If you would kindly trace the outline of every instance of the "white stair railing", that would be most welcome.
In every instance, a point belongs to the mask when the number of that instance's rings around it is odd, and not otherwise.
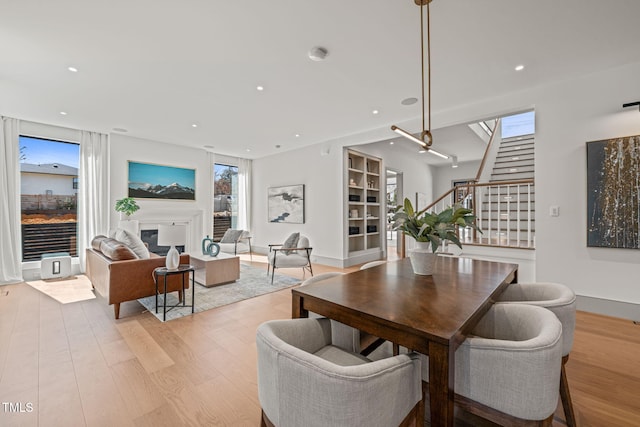
[[[525,248],[535,249],[535,228],[534,181],[530,179],[522,180],[470,184],[466,184],[468,197],[465,201],[468,207],[472,209],[477,218],[477,223],[483,233],[478,233],[472,230],[461,230],[461,241],[466,244],[474,244],[504,247]],[[427,208],[430,212],[439,213],[453,204],[454,188],[440,197]]]

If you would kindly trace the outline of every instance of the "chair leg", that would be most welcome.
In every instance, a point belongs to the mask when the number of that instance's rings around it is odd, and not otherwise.
[[[568,381],[567,379],[565,365],[568,360],[568,355],[563,357],[562,362],[561,370],[560,389],[560,394],[565,415],[567,426],[572,427],[576,425],[572,402],[570,394]]]
[[[120,303],[114,303],[114,311],[115,319],[119,319]]]
[[[273,284],[275,271],[275,266],[274,266],[271,271],[272,271],[271,280],[271,284]]]

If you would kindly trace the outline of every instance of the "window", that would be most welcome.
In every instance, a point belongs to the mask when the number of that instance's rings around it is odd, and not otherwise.
[[[79,144],[20,135],[21,201],[21,218],[23,246],[23,261],[39,260],[43,253],[68,252],[72,256],[77,256],[77,192],[79,157],[80,152]],[[74,185],[69,186],[70,177]]]
[[[527,135],[531,135],[535,133],[535,111],[508,116],[502,118],[502,139]]]
[[[214,204],[213,235],[214,240],[218,241],[224,234],[227,229],[232,228],[237,228],[238,210],[238,167],[230,165],[220,164],[214,164]]]

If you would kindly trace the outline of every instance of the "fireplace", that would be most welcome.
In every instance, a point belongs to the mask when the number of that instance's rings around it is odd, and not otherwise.
[[[200,245],[203,234],[203,211],[195,209],[144,209],[144,212],[138,211],[135,215],[139,221],[140,238],[149,245],[149,251],[161,255],[166,255],[170,247],[159,247],[157,244],[158,230],[158,225],[182,225],[186,227],[185,246],[175,246],[180,253],[187,252],[187,253],[195,251]]]
[[[141,231],[141,240],[147,244],[149,251],[158,255],[162,256],[166,256],[170,248],[169,246],[158,246],[157,242],[158,238],[158,229],[145,229]],[[179,253],[183,253],[185,250],[185,246],[176,246],[176,248]]]

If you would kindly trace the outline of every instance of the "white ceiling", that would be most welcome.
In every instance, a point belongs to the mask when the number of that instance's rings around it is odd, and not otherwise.
[[[235,1],[209,0],[104,0],[0,0],[0,115],[81,129],[112,132],[113,128],[125,128],[131,136],[197,147],[212,145],[217,153],[252,158],[378,129],[420,117],[420,103],[405,107],[399,102],[406,97],[420,97],[419,10],[412,0]],[[480,99],[640,60],[640,0],[434,0],[431,7],[432,31],[432,104],[435,112]],[[318,44],[331,52],[324,62],[309,61],[307,51]],[[527,68],[515,73],[514,66],[521,63]],[[67,71],[69,65],[78,68],[77,74]]]

